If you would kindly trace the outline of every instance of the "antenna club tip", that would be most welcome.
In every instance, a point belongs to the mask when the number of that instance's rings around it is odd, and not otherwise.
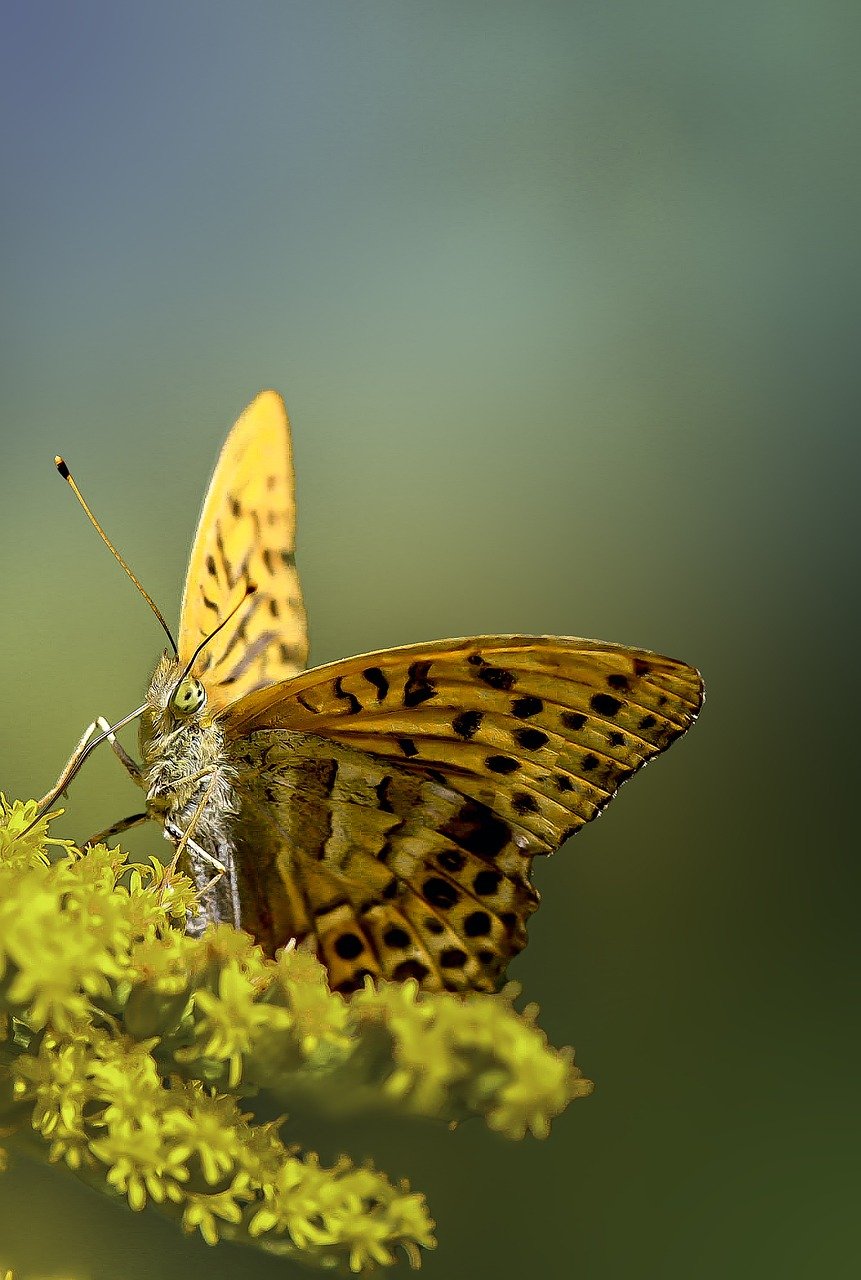
[[[62,456],[56,455],[54,459],[54,463],[61,476],[65,479],[69,479],[70,472]]]

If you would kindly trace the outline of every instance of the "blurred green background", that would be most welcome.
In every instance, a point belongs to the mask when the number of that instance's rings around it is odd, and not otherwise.
[[[498,630],[582,634],[654,648],[695,662],[707,676],[708,704],[694,732],[622,794],[607,816],[537,871],[544,902],[513,971],[555,1043],[572,1043],[598,1091],[562,1116],[547,1143],[504,1144],[474,1124],[456,1132],[345,1130],[343,1146],[427,1191],[441,1241],[425,1275],[589,1278],[856,1277],[857,1235],[857,838],[841,796],[858,735],[852,718],[858,583],[858,6],[829,0],[704,4],[400,2],[67,4],[15,2],[5,5],[0,84],[3,122],[2,457],[3,704],[0,783],[8,795],[41,794],[95,712],[116,718],[137,704],[161,645],[157,626],[96,539],[50,464],[61,450],[121,550],[174,621],[193,527],[215,455],[235,415],[263,385],[283,390],[294,422],[300,553],[316,661],[420,639]],[[19,1164],[1,1183],[0,1262],[20,1276],[267,1278],[293,1273],[288,1265],[226,1247],[211,1251],[150,1214],[132,1217],[60,1176]],[[81,838],[140,803],[109,756],[92,761],[74,787],[63,829]],[[139,851],[164,849],[155,827],[129,841]]]

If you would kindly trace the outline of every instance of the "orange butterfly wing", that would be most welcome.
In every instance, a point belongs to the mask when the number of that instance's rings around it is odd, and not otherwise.
[[[269,792],[279,836],[249,841],[242,854],[252,880],[258,856],[267,861],[254,892],[273,949],[293,934],[314,933],[335,985],[348,991],[367,973],[399,978],[411,975],[430,986],[493,988],[509,958],[525,944],[524,920],[538,902],[528,878],[533,856],[549,853],[598,814],[632,773],[667,747],[693,723],[703,700],[702,680],[694,667],[644,650],[573,638],[492,636],[443,641],[380,652],[326,665],[249,695],[227,709],[224,724],[238,751],[272,763]]]
[[[211,633],[241,599],[244,588],[253,583],[257,588],[219,635],[208,644],[195,665],[195,672],[204,682],[211,707],[217,711],[254,690],[287,679],[303,669],[307,658],[307,631],[305,613],[295,562],[295,497],[290,427],[284,403],[275,391],[264,391],[248,406],[233,427],[221,451],[200,515],[187,573],[180,618],[179,657],[184,666],[202,640]]]

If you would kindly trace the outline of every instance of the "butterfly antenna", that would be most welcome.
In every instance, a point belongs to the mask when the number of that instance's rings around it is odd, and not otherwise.
[[[191,671],[198,657],[202,651],[222,630],[232,619],[248,598],[258,590],[257,585],[249,583],[242,597],[219,625],[200,642],[176,683],[181,683]]]
[[[60,474],[68,483],[90,521],[110,551],[141,594],[158,620],[169,640],[175,656],[179,657],[177,645],[163,615],[154,601],[111,541],[93,513],[80,491],[64,460],[60,456],[56,456],[54,462]]]

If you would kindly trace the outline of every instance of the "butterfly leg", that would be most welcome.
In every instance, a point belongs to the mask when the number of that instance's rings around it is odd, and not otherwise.
[[[113,732],[109,723],[104,717],[99,716],[90,727],[91,732],[97,728],[102,732],[107,734],[107,739],[114,753],[123,765],[136,785],[144,787],[145,781],[142,768],[126,751]]]
[[[202,895],[215,886],[228,872],[228,868],[189,836],[190,828],[183,831],[173,824],[165,824],[165,837],[177,842],[174,857],[171,862],[169,869],[174,871],[182,853],[186,847],[199,859],[206,865],[215,869],[215,875],[211,877],[207,883],[200,887],[198,894]]]
[[[51,789],[38,803],[38,810],[42,812],[51,807],[60,796],[64,793],[69,782],[76,772],[82,760],[86,754],[87,747],[98,727],[97,721],[93,721],[83,733],[79,742],[60,774],[55,784]]]
[[[100,843],[104,843],[111,838],[143,823],[152,820],[152,815],[145,813],[139,813],[118,821],[90,838],[84,844],[92,846]]]
[[[189,932],[199,934],[207,923],[230,922],[237,928],[241,927],[238,888],[232,848],[229,843],[218,844],[219,859],[192,838],[192,834],[217,784],[217,775],[214,775],[184,829],[169,818],[165,823],[165,836],[177,845],[169,870],[174,871],[183,852],[188,847],[193,877],[202,909],[198,916],[190,919],[186,925]],[[224,895],[215,896],[211,891],[226,877],[229,896],[229,906],[224,901]],[[215,875],[209,875],[209,868],[214,869]],[[209,902],[203,903],[208,896]]]
[[[108,733],[108,740],[112,748],[137,785],[144,786],[144,780],[141,768],[128,754],[111,731],[111,724],[102,716],[98,716],[84,731],[78,744],[60,774],[54,786],[39,802],[38,809],[43,812],[52,806],[65,791],[87,753],[90,742],[97,732]]]

